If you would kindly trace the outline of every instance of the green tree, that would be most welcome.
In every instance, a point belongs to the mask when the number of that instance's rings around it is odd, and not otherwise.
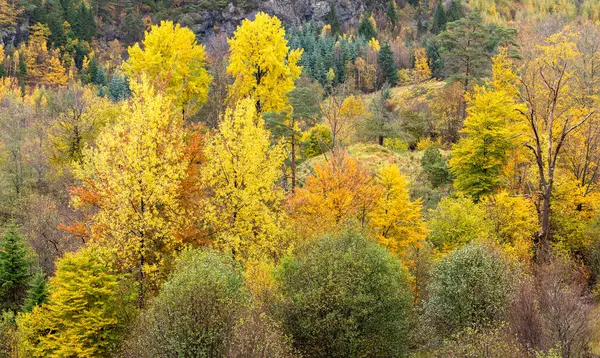
[[[381,69],[381,83],[387,83],[391,86],[397,85],[399,78],[398,71],[398,67],[395,61],[395,56],[389,44],[387,43],[381,46],[378,57],[378,62]]]
[[[395,0],[389,0],[388,3],[386,11],[386,15],[391,25],[393,32],[396,28],[396,26],[398,22],[398,15],[397,6]]]
[[[326,236],[314,242],[310,248],[284,260],[275,276],[280,286],[284,300],[281,310],[284,330],[293,338],[294,346],[306,357],[396,356],[406,354],[408,325],[410,312],[410,292],[407,273],[399,261],[385,249],[356,233],[346,233],[339,236]]]
[[[435,189],[450,182],[451,176],[446,161],[439,150],[434,147],[428,147],[425,151],[421,160],[421,165],[427,176],[428,180]]]
[[[133,331],[126,345],[126,355],[130,357],[216,357],[225,356],[233,337],[235,327],[250,302],[250,296],[245,286],[240,265],[227,256],[209,251],[189,249],[183,252],[177,260],[173,274],[164,284],[160,293],[150,304],[147,310],[140,315]]]
[[[29,270],[30,264],[25,243],[22,237],[17,233],[16,229],[10,228],[4,234],[0,242],[0,308],[16,311],[20,308],[26,295],[28,283],[30,276]]]
[[[118,102],[127,98],[131,96],[131,93],[127,77],[119,73],[114,73],[111,78],[110,82],[108,84],[109,98],[114,102]]]
[[[40,270],[34,274],[30,281],[26,299],[23,306],[23,312],[31,312],[33,308],[47,302],[48,294],[48,287],[46,275]]]
[[[442,0],[437,0],[436,6],[430,28],[431,33],[436,35],[445,30],[447,21],[446,14],[444,9]]]
[[[363,37],[367,41],[373,38],[377,38],[377,30],[375,21],[371,13],[362,13],[360,22],[358,26],[358,34]]]
[[[446,13],[447,22],[453,22],[458,20],[464,17],[464,11],[463,9],[461,0],[452,0],[451,3],[450,7]]]
[[[457,81],[461,83],[464,93],[470,90],[473,85],[490,72],[492,62],[492,58],[499,44],[505,47],[514,44],[515,31],[504,29],[500,27],[492,27],[484,25],[478,12],[473,12],[466,17],[447,24],[447,31],[438,35],[444,60],[445,69],[449,75],[449,82]],[[463,120],[466,116],[466,103],[463,99],[462,104]]]
[[[334,37],[335,36],[341,33],[341,28],[337,14],[336,9],[336,5],[334,1],[330,6],[330,11],[327,16],[327,21],[328,23],[331,27],[331,33]]]
[[[428,288],[429,298],[425,305],[426,314],[432,321],[436,330],[442,335],[449,337],[454,333],[468,327],[476,328],[494,324],[503,319],[512,293],[514,280],[509,277],[509,269],[500,255],[481,245],[469,245],[452,252],[442,260],[434,270]]]
[[[288,94],[289,102],[293,109],[292,114],[280,113],[269,113],[264,116],[266,122],[269,126],[273,135],[277,138],[285,138],[285,140],[290,146],[289,164],[291,171],[291,191],[296,187],[297,155],[299,148],[299,138],[303,132],[313,126],[319,118],[321,111],[320,105],[322,98],[322,90],[318,83],[302,81]]]
[[[397,137],[400,133],[398,117],[398,113],[392,101],[392,95],[388,84],[386,83],[380,92],[375,95],[370,104],[369,109],[369,115],[362,121],[363,123],[362,128],[367,136],[376,138],[378,144],[383,146],[385,138],[392,137]]]

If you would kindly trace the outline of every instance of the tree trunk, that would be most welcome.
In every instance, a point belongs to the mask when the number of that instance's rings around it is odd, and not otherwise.
[[[142,310],[144,307],[144,281],[145,277],[144,268],[145,259],[144,255],[145,245],[145,234],[143,229],[140,236],[140,247],[139,268],[140,272],[139,285],[139,290],[138,307]],[[140,207],[142,215],[142,220],[144,220],[143,216],[145,208],[143,199],[141,199],[141,207]]]
[[[292,134],[291,139],[291,183],[292,193],[295,189],[296,183],[296,165],[295,144],[295,134]]]

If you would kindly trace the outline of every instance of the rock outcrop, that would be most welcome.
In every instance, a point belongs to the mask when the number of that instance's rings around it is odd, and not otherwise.
[[[234,32],[236,28],[244,18],[252,18],[260,10],[279,17],[286,25],[296,25],[312,21],[319,24],[325,24],[331,11],[332,1],[314,0],[268,0],[260,1],[250,8],[237,6],[230,2],[225,8],[218,10],[195,10],[192,2],[184,7],[182,13],[173,20],[191,28],[201,40],[211,36],[217,31],[224,31],[230,34]],[[343,24],[356,22],[358,18],[367,8],[368,0],[344,0],[335,2],[336,12],[339,22]]]

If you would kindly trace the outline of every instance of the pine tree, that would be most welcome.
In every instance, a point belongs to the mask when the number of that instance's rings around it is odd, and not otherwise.
[[[46,276],[41,270],[35,273],[30,281],[26,299],[23,306],[23,312],[31,312],[33,308],[47,302],[48,292],[48,286]]]
[[[461,83],[465,93],[472,88],[472,86],[484,76],[488,74],[491,67],[491,58],[496,47],[490,47],[490,44],[495,36],[490,27],[483,25],[480,14],[475,12],[470,14],[465,18],[459,20],[448,24],[448,31],[442,33],[438,36],[444,57],[444,65],[448,73],[452,74],[449,78],[450,82],[456,81]],[[463,120],[466,116],[466,104],[463,100],[462,107]],[[509,38],[515,35],[512,32],[504,34],[509,37],[501,40],[511,42]]]
[[[381,69],[381,83],[387,83],[391,86],[397,85],[399,78],[398,71],[398,67],[395,61],[395,56],[391,49],[390,45],[386,42],[381,48],[378,59],[379,65]]]
[[[26,295],[28,281],[30,277],[29,271],[30,263],[27,256],[27,250],[23,239],[16,231],[16,229],[11,228],[6,231],[0,242],[0,308],[12,310],[16,311],[21,306]]]
[[[437,39],[434,37],[427,37],[424,42],[426,49],[426,55],[428,59],[428,63],[432,73],[432,76],[437,79],[441,79],[443,75],[444,67],[442,56],[441,56]]]

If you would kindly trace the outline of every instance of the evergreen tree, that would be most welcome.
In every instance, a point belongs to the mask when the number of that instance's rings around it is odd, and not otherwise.
[[[452,0],[450,7],[446,13],[446,18],[447,22],[453,22],[458,20],[464,17],[464,12],[462,6],[461,0]]]
[[[444,64],[443,59],[441,55],[437,39],[434,37],[427,37],[424,41],[425,48],[429,66],[432,72],[432,77],[439,79],[443,77]]]
[[[30,282],[29,287],[25,301],[23,307],[23,312],[31,312],[33,308],[47,302],[48,292],[48,287],[46,277],[44,273],[40,270],[33,276]]]
[[[93,77],[91,82],[98,85],[102,86],[106,84],[107,80],[106,77],[106,73],[104,69],[101,65],[99,65]]]
[[[438,0],[437,3],[430,28],[430,31],[434,34],[438,34],[446,29],[447,17],[444,9],[442,0]]]
[[[128,81],[126,77],[118,73],[114,73],[111,80],[108,84],[108,96],[113,102],[117,102],[123,100],[127,98],[131,95],[131,90],[130,92]]]
[[[25,57],[23,51],[20,51],[19,54],[19,76],[23,81],[27,75],[27,66],[25,61]]]
[[[378,59],[379,65],[381,69],[382,74],[381,83],[387,83],[391,86],[397,85],[399,78],[398,71],[398,67],[395,61],[395,56],[391,49],[390,45],[387,43],[382,46],[380,50]]]
[[[337,16],[335,3],[336,2],[332,3],[330,7],[330,11],[327,17],[327,21],[331,27],[331,32],[334,37],[339,34],[341,33],[341,27],[340,25],[338,16]]]
[[[394,137],[398,135],[398,129],[397,112],[390,101],[392,97],[388,84],[386,83],[380,92],[380,93],[375,96],[370,105],[370,116],[366,117],[364,123],[364,130],[366,135],[376,138],[379,145],[383,146],[385,137]]]
[[[21,305],[26,294],[28,280],[30,276],[29,271],[30,262],[27,257],[27,250],[23,238],[12,228],[5,233],[0,242],[0,308],[12,310],[17,310]]]
[[[450,181],[451,177],[446,161],[443,157],[439,149],[433,147],[429,147],[425,152],[421,160],[421,164],[424,172],[426,173],[428,181],[431,183],[432,187],[436,188],[442,185],[446,184]]]
[[[472,88],[473,84],[479,81],[483,77],[489,74],[495,49],[494,43],[504,43],[509,44],[515,42],[510,39],[514,36],[514,32],[503,31],[499,33],[504,37],[501,39],[496,37],[493,29],[483,24],[481,17],[478,13],[471,13],[466,17],[454,22],[448,23],[448,31],[441,33],[438,37],[444,57],[444,67],[450,75],[449,82],[457,81],[461,83],[465,93]],[[462,107],[463,120],[466,116],[466,104],[463,100]]]
[[[361,20],[358,27],[358,34],[364,38],[364,39],[369,40],[372,38],[377,38],[377,31],[375,21],[370,13],[365,13],[361,16]]]
[[[389,0],[388,2],[388,6],[386,11],[386,15],[392,27],[392,31],[395,30],[398,20],[397,6],[396,5],[395,0]]]

